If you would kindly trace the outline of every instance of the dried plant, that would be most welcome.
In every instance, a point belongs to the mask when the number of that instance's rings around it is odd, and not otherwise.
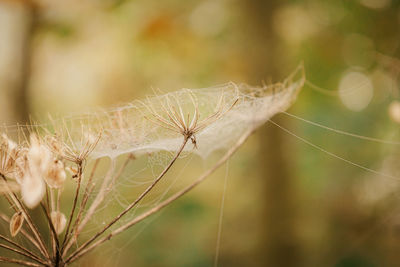
[[[187,89],[134,102],[126,106],[102,112],[90,113],[54,121],[45,127],[29,126],[30,134],[17,144],[4,134],[0,138],[0,190],[11,209],[0,214],[0,219],[9,225],[10,233],[0,234],[0,246],[14,255],[11,259],[0,255],[0,262],[14,263],[27,266],[65,266],[71,264],[114,236],[124,231],[165,207],[195,187],[229,159],[251,133],[276,113],[286,110],[294,100],[304,83],[304,68],[300,65],[295,72],[281,83],[260,87],[253,87],[231,83],[210,88],[191,90]],[[163,151],[173,152],[174,156],[165,164],[163,169],[140,194],[118,214],[85,239],[81,232],[89,225],[97,211],[102,208],[105,200],[129,163],[141,155],[159,153]],[[226,153],[209,169],[190,185],[141,213],[122,221],[140,203],[168,172],[184,151],[197,154],[205,158],[215,150],[222,150]],[[36,208],[40,209],[48,225],[47,229],[39,228],[37,222],[33,220],[30,211]],[[72,183],[75,188],[73,202],[61,202],[64,187]],[[99,163],[105,157],[111,158],[111,163],[107,172],[103,175],[97,174]],[[116,157],[124,154],[128,155],[120,168],[116,168]],[[193,146],[187,146],[189,140]]]

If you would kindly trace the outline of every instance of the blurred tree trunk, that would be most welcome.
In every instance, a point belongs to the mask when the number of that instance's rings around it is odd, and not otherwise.
[[[258,133],[259,143],[259,169],[261,173],[263,185],[263,205],[262,224],[264,228],[262,233],[260,250],[258,254],[260,262],[265,266],[301,266],[300,252],[296,242],[295,195],[293,184],[292,161],[290,157],[292,150],[288,143],[288,136],[275,126],[267,123]],[[276,79],[281,78],[279,65],[283,60],[284,55],[279,55],[278,47],[279,42],[272,27],[274,13],[278,4],[283,1],[245,0],[243,4],[247,11],[246,42],[248,78],[252,83],[257,84],[269,77]],[[280,124],[285,124],[283,120],[273,119]]]
[[[7,12],[7,19],[3,20],[5,32],[1,34],[0,38],[4,38],[6,44],[2,47],[7,55],[11,59],[5,69],[0,69],[3,80],[0,81],[6,95],[1,97],[6,97],[8,103],[7,108],[4,112],[9,115],[5,120],[12,124],[21,123],[27,123],[29,119],[28,89],[31,73],[32,41],[36,25],[37,10],[33,3],[29,1],[14,1],[4,0],[0,1],[2,12]]]
[[[17,121],[24,123],[29,122],[29,118],[30,112],[29,113],[28,90],[30,81],[32,64],[33,50],[33,38],[36,30],[37,20],[37,16],[38,12],[36,6],[33,4],[28,2],[24,4],[24,7],[27,15],[26,20],[26,26],[25,35],[23,39],[21,66],[20,83],[17,89],[15,97],[16,107]]]

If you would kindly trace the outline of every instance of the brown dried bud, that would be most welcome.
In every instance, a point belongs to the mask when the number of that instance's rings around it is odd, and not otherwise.
[[[66,169],[72,176],[73,177],[77,177],[78,173],[78,168],[77,168],[73,166],[70,166],[66,167]]]
[[[64,214],[60,212],[56,211],[52,211],[54,212],[51,212],[51,219],[54,226],[55,230],[57,234],[61,234],[63,232],[66,225],[66,218]]]
[[[10,232],[13,237],[17,235],[21,229],[24,221],[24,217],[22,213],[23,212],[16,212],[12,217],[10,221]]]

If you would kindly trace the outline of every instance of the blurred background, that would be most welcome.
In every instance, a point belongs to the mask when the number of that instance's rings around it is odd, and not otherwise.
[[[282,80],[303,60],[308,82],[289,112],[306,119],[358,134],[390,140],[399,140],[400,106],[399,98],[400,46],[400,2],[396,0],[207,0],[203,1],[153,0],[140,1],[130,0],[36,0],[0,0],[0,124],[12,125],[29,122],[30,115],[37,120],[45,120],[48,113],[57,116],[84,111],[89,108],[113,106],[152,94],[155,87],[170,92],[184,87],[193,88],[206,87],[230,81],[259,85]],[[212,266],[215,258],[219,217],[225,177],[228,173],[218,266],[400,266],[400,221],[399,180],[386,178],[366,171],[329,156],[271,124],[267,124],[254,135],[230,161],[228,171],[224,169],[154,219],[133,239],[129,232],[93,253],[77,265],[84,266]],[[282,114],[272,119],[297,135],[329,151],[354,162],[400,178],[400,152],[398,146],[360,140],[337,134]]]

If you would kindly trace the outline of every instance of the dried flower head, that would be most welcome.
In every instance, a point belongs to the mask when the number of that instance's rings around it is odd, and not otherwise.
[[[4,175],[8,175],[14,171],[15,164],[18,157],[19,151],[17,144],[15,143],[11,140],[4,134],[3,133],[0,137],[0,173]]]
[[[150,103],[146,105],[152,117],[146,117],[146,118],[162,128],[181,134],[184,138],[189,139],[189,137],[196,148],[197,144],[195,134],[202,130],[217,120],[227,112],[238,102],[239,98],[237,97],[233,104],[229,105],[225,104],[225,98],[222,93],[213,113],[205,118],[201,119],[199,111],[199,105],[195,98],[191,92],[187,92],[193,106],[193,114],[192,119],[190,112],[184,115],[183,109],[180,103],[176,98],[167,96],[165,98],[165,102],[161,101],[160,102],[162,113],[157,111]]]
[[[21,185],[22,183],[26,168],[28,167],[28,156],[27,158],[28,149],[24,147],[20,147],[19,149],[18,156],[15,161],[15,164],[13,172],[9,174],[10,177],[15,179],[17,183]]]
[[[55,154],[66,160],[73,162],[77,164],[81,164],[89,155],[94,149],[98,143],[101,137],[101,131],[97,134],[92,133],[88,131],[82,131],[81,137],[78,145],[73,141],[71,137],[68,129],[66,129],[66,135],[55,134],[57,135],[46,135],[45,139],[48,146]]]

